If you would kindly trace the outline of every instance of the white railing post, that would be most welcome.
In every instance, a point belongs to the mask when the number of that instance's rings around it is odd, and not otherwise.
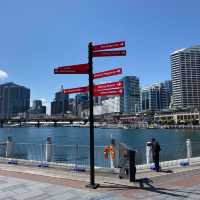
[[[112,138],[112,134],[111,134],[111,146],[113,151],[114,151],[115,154],[116,154],[115,140]],[[114,169],[115,167],[114,168],[115,164],[114,164],[114,159],[113,159],[110,151],[110,167],[111,169]],[[116,155],[115,156],[116,156]],[[116,159],[116,158],[115,159]]]
[[[7,158],[12,156],[13,146],[12,138],[10,137],[8,137],[6,141],[6,156]]]
[[[45,160],[46,162],[50,162],[52,159],[52,142],[51,137],[47,137],[47,140],[45,146]]]
[[[151,161],[151,142],[147,142],[146,145],[146,163],[148,167]]]
[[[186,142],[187,156],[188,162],[190,165],[190,159],[192,156],[192,147],[191,140],[189,139],[187,139]]]

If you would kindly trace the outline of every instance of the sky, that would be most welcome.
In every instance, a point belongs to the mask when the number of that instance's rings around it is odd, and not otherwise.
[[[96,44],[126,40],[127,57],[94,58],[94,71],[98,72],[111,69],[117,67],[123,67],[123,75],[119,76],[106,78],[94,82],[99,83],[115,81],[126,75],[133,75],[139,77],[141,86],[146,86],[155,83],[170,79],[170,54],[175,50],[200,44],[200,0],[194,0],[118,0],[28,0],[0,0],[0,84],[11,81],[27,87],[31,89],[31,100],[36,99],[42,99],[48,103],[53,100],[55,92],[60,90],[62,84],[64,88],[78,87],[87,85],[88,81],[87,75],[53,75],[53,69],[58,66],[86,63],[88,51],[87,48],[89,42]]]

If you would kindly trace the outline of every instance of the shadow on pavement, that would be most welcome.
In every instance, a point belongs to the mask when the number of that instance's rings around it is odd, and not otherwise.
[[[177,194],[177,192],[183,192],[178,190],[172,189],[168,189],[160,187],[157,187],[153,186],[153,182],[152,180],[147,178],[142,178],[144,179],[139,179],[135,181],[136,186],[129,186],[118,184],[113,184],[106,182],[105,181],[105,185],[100,185],[100,188],[105,188],[110,189],[115,191],[117,190],[124,191],[137,190],[143,190],[149,192],[165,195],[171,196],[172,197],[176,197],[187,198],[188,196],[180,194]],[[137,185],[138,183],[138,187]]]
[[[170,170],[161,169],[160,172],[169,173],[174,173],[172,172],[174,171]]]

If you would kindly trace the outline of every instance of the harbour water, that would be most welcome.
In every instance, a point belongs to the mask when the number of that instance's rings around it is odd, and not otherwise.
[[[137,163],[140,164],[145,162],[145,148],[146,142],[150,140],[153,137],[157,139],[160,142],[162,150],[161,153],[161,160],[172,160],[186,157],[186,144],[185,146],[186,139],[191,139],[192,143],[192,151],[193,156],[200,156],[200,130],[192,130],[158,129],[126,129],[128,130],[120,129],[105,129],[95,128],[95,146],[104,146],[110,144],[111,137],[117,140],[117,142],[124,143],[128,145],[137,150]],[[37,145],[44,144],[47,137],[51,137],[53,144],[58,145],[89,145],[89,128],[72,128],[68,127],[58,128],[35,128],[31,127],[29,128],[4,128],[0,129],[0,140],[1,142],[5,141],[8,136],[11,136],[15,143],[29,143]],[[84,154],[88,154],[87,150]],[[103,159],[103,155],[101,158],[96,159]]]

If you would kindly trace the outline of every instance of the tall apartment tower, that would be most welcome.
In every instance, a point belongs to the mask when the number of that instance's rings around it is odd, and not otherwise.
[[[123,85],[124,91],[123,95],[120,96],[120,112],[125,113],[136,113],[140,111],[140,89],[139,78],[138,78],[135,76],[126,76],[120,80],[123,81]]]
[[[152,85],[149,87],[142,89],[141,99],[142,105],[142,111],[153,111],[151,112],[161,111],[169,108],[172,91],[171,86],[171,82],[170,80],[161,83]]]
[[[191,107],[196,108],[200,107],[200,45],[198,46],[192,46],[194,47],[178,50],[176,51],[171,54],[171,68],[172,84],[173,102],[172,106],[176,108],[182,108]]]
[[[1,84],[0,87],[0,118],[9,118],[17,116],[20,113],[25,113],[23,112],[29,111],[28,110],[30,106],[30,89],[27,88],[23,86],[18,85],[12,82],[7,82],[9,83]]]

